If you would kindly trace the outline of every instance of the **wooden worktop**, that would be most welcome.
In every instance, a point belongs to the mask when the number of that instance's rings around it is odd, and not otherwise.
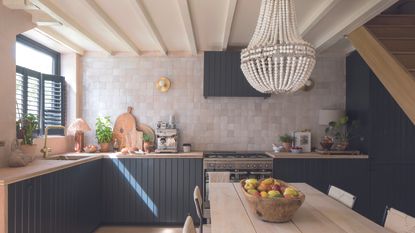
[[[189,153],[154,153],[144,154],[124,155],[120,153],[84,153],[76,154],[72,153],[64,154],[73,156],[78,155],[87,157],[77,160],[46,160],[40,158],[31,163],[24,167],[20,167],[14,168],[10,167],[0,168],[0,185],[6,185],[28,179],[64,169],[86,163],[92,161],[101,159],[136,158],[203,158],[203,152],[191,152]]]
[[[267,152],[266,154],[274,158],[279,159],[367,159],[370,157],[367,155],[362,154],[358,155],[343,155],[339,154],[335,155],[320,154],[315,152],[305,153],[299,153],[279,152],[278,153],[272,152]]]

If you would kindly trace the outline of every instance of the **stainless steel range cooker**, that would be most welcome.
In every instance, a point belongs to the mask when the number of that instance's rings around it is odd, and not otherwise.
[[[207,187],[209,180],[208,172],[215,172],[230,171],[230,182],[238,182],[242,179],[253,178],[259,179],[273,176],[272,175],[273,163],[273,159],[269,156],[263,152],[247,152],[225,151],[216,151],[212,152],[204,152],[204,159],[203,163],[204,175],[204,184],[205,198],[208,192]]]

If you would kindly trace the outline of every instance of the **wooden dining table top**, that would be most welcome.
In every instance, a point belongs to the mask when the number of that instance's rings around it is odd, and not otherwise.
[[[291,221],[286,223],[271,223],[260,220],[250,208],[247,201],[244,196],[242,186],[238,183],[211,183],[209,187],[211,222],[211,233],[389,233],[386,229],[361,215],[307,184],[303,183],[292,183],[292,185],[303,192],[306,197],[304,203],[296,213]]]

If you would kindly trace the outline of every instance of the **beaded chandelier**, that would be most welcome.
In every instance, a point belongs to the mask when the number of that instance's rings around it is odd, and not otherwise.
[[[257,90],[263,93],[291,93],[301,89],[309,78],[315,65],[315,49],[307,42],[302,39],[297,31],[294,4],[292,0],[262,0],[260,12],[255,32],[247,48],[242,50],[241,55],[241,68],[248,82]]]

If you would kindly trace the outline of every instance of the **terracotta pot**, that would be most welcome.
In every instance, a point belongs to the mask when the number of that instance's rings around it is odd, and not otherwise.
[[[151,142],[144,142],[143,146],[144,152],[149,153],[150,153],[152,149],[152,145],[153,146]]]
[[[101,144],[100,145],[100,152],[109,152],[110,150],[110,144],[108,143],[103,143]]]
[[[284,148],[287,152],[291,152],[290,151],[292,147],[292,143],[289,143],[286,142],[282,143],[282,144]]]

